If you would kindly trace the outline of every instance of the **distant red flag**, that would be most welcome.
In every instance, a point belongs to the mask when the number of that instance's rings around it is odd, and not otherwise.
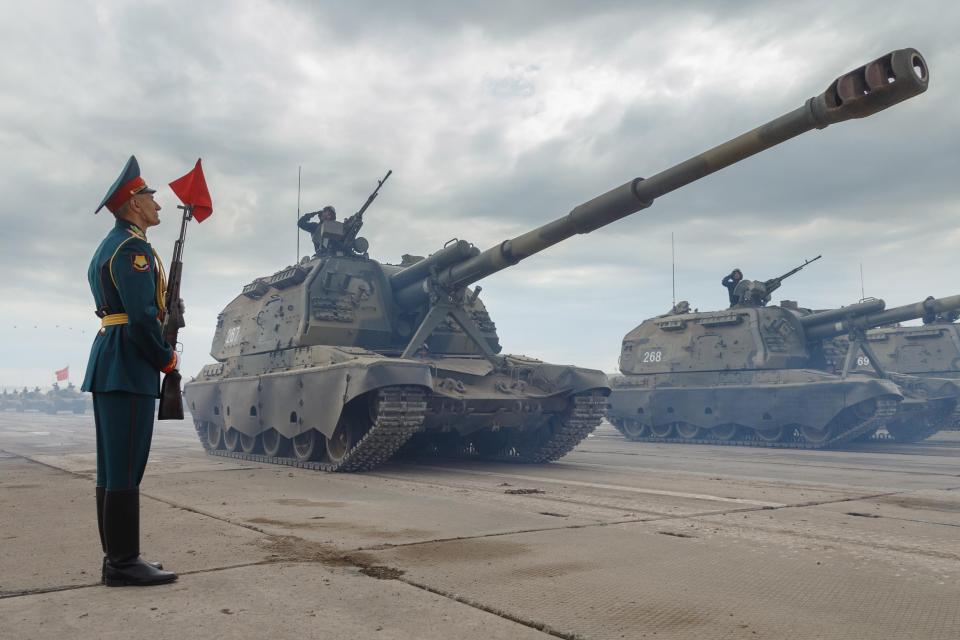
[[[185,175],[170,183],[170,187],[182,202],[193,207],[193,216],[199,223],[211,215],[213,211],[211,198],[205,180],[200,159],[198,159],[194,168]]]
[[[60,370],[55,371],[56,379],[58,382],[68,380],[69,376],[69,366],[68,366]]]

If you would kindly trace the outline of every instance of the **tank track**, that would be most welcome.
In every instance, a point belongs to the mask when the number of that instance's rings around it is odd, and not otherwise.
[[[508,461],[519,462],[540,463],[554,461],[564,456],[572,450],[599,426],[607,410],[608,402],[606,396],[599,393],[586,393],[573,396],[573,405],[559,422],[559,428],[555,430],[551,436],[532,451],[521,453],[515,450],[509,451],[497,457]]]
[[[463,459],[508,462],[513,463],[543,463],[557,460],[571,451],[591,433],[602,422],[608,407],[607,397],[598,391],[571,395],[569,406],[558,417],[548,437],[541,440],[536,438],[547,426],[534,430],[511,434],[485,430],[466,436],[453,446],[445,445],[429,438],[425,439],[405,453],[413,457],[424,456],[448,459]],[[471,443],[471,437],[503,433],[504,440],[495,452],[481,452]],[[442,438],[442,433],[433,436]]]
[[[923,416],[922,420],[923,424],[910,431],[897,430],[901,431],[901,435],[899,436],[892,432],[890,426],[887,427],[888,436],[882,439],[886,441],[893,441],[903,443],[923,441],[943,429],[947,428],[954,423],[960,418],[960,403],[949,411],[933,411],[928,415]]]
[[[882,427],[898,412],[898,401],[893,399],[878,398],[874,414],[867,420],[849,425],[829,440],[819,443],[810,443],[795,433],[790,440],[779,442],[770,442],[759,439],[756,435],[751,434],[746,438],[735,440],[721,440],[709,438],[700,438],[690,439],[678,437],[665,438],[649,437],[630,437],[623,433],[620,427],[615,426],[626,439],[637,442],[699,444],[761,447],[770,448],[811,449],[822,449],[852,441],[863,435],[877,430]]]
[[[211,448],[205,436],[205,425],[194,423],[198,436],[208,454],[263,463],[277,464],[305,469],[330,472],[353,472],[370,470],[386,462],[403,446],[412,435],[422,429],[427,410],[426,393],[421,387],[398,387],[384,387],[378,391],[377,411],[371,427],[338,464],[320,461],[300,461],[295,458],[270,456],[262,454],[251,454]]]

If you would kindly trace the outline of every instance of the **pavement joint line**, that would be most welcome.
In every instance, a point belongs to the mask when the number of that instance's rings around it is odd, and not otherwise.
[[[37,595],[100,587],[105,586],[100,582],[35,588],[16,591],[0,591],[0,600]],[[268,559],[259,561],[188,571],[178,572],[178,577],[188,576],[249,567],[285,563],[283,560]],[[302,564],[317,564],[313,563],[298,562]]]
[[[792,462],[786,463],[770,459],[772,460],[738,460],[737,463],[758,465],[762,464],[791,467],[816,468],[845,471],[874,472],[908,475],[958,477],[958,475],[947,473],[904,470],[881,468],[870,468],[823,464],[802,463]],[[582,466],[593,466],[608,469],[627,469],[634,472],[641,470],[650,470],[655,471],[659,469],[607,465],[569,460],[563,464]],[[674,459],[672,456],[654,455],[643,453],[635,453],[577,450],[576,454],[603,455],[644,456]],[[721,458],[688,456],[682,458],[697,461],[705,460],[722,462],[729,459]]]
[[[770,508],[779,508],[787,505],[780,503],[769,502],[742,498],[734,498],[705,494],[681,492],[616,485],[550,478],[525,476],[521,474],[514,474],[461,469],[451,469],[457,473],[521,480],[535,484],[540,483],[555,484],[602,489],[661,496],[740,504]],[[405,480],[401,478],[374,473],[369,475],[395,480]]]
[[[776,527],[769,527],[755,524],[751,527],[757,531],[762,531],[801,537],[805,540],[813,540],[830,543],[840,543],[875,549],[880,549],[899,553],[910,554],[941,560],[960,561],[960,555],[916,548],[887,544],[877,544],[859,540],[855,538],[845,538],[837,536],[820,534],[810,531],[806,531],[799,535],[791,529]],[[704,523],[709,525],[714,523]]]
[[[415,580],[401,576],[395,579],[411,586],[465,605],[551,636],[565,640],[585,640],[583,636],[558,630],[544,623],[520,617],[500,609],[489,606],[449,591],[443,590]]]

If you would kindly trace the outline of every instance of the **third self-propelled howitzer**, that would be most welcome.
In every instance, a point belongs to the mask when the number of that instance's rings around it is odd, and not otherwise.
[[[923,317],[923,325],[906,325],[892,324],[867,331],[865,338],[878,362],[886,371],[937,380],[950,379],[960,384],[960,324],[956,323],[960,315],[960,310],[943,312],[932,312]],[[874,370],[867,357],[858,357],[854,363],[854,371]],[[955,415],[952,424],[941,425],[941,429],[960,429],[960,415]]]
[[[344,224],[331,219],[320,223],[317,255],[250,283],[219,315],[211,352],[216,362],[206,366],[186,388],[187,400],[203,445],[210,453],[336,471],[372,469],[401,450],[533,462],[555,460],[576,446],[601,420],[610,386],[601,371],[545,363],[525,356],[502,354],[497,332],[474,283],[573,236],[593,231],[650,206],[654,199],[807,131],[849,119],[865,117],[925,91],[927,68],[919,52],[900,49],[836,79],[826,90],[790,113],[646,179],[636,178],[573,209],[569,214],[481,252],[467,241],[457,240],[425,259],[406,255],[398,266],[370,259],[366,240],[348,237]]]
[[[927,371],[925,375],[917,375],[913,372],[903,373],[886,365],[892,360],[885,339],[894,328],[876,332],[875,328],[912,320],[950,317],[960,310],[960,295],[937,299],[930,297],[923,301],[885,310],[881,300],[868,300],[853,306],[862,308],[861,313],[846,313],[841,317],[824,316],[823,312],[797,311],[804,314],[800,321],[807,324],[811,350],[815,360],[828,370],[836,372],[845,377],[853,372],[864,373],[891,380],[898,385],[905,398],[901,403],[897,414],[886,426],[886,436],[900,442],[913,442],[925,439],[940,430],[952,427],[960,418],[960,385],[948,376],[936,376]],[[925,327],[896,327],[920,333]]]

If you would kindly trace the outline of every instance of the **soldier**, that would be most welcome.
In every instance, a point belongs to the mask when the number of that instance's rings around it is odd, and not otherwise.
[[[730,308],[734,307],[739,301],[739,297],[734,294],[735,288],[743,278],[742,272],[736,267],[731,273],[722,279],[721,284],[728,289]]]
[[[101,542],[105,554],[101,579],[107,586],[146,586],[173,582],[178,576],[140,558],[139,541],[139,487],[145,468],[151,443],[156,399],[159,395],[159,374],[177,369],[180,357],[162,338],[161,322],[164,311],[165,275],[162,264],[146,238],[146,229],[159,223],[159,206],[142,176],[136,159],[132,155],[94,213],[105,207],[115,216],[115,226],[97,248],[88,270],[88,281],[102,325],[94,340],[81,390],[93,392],[97,450],[96,498]]]
[[[320,240],[316,233],[324,221],[336,221],[336,213],[335,208],[329,205],[320,210],[304,214],[298,221],[298,227],[310,233],[315,247],[315,253],[320,254]],[[319,217],[319,222],[310,222],[310,218]]]

